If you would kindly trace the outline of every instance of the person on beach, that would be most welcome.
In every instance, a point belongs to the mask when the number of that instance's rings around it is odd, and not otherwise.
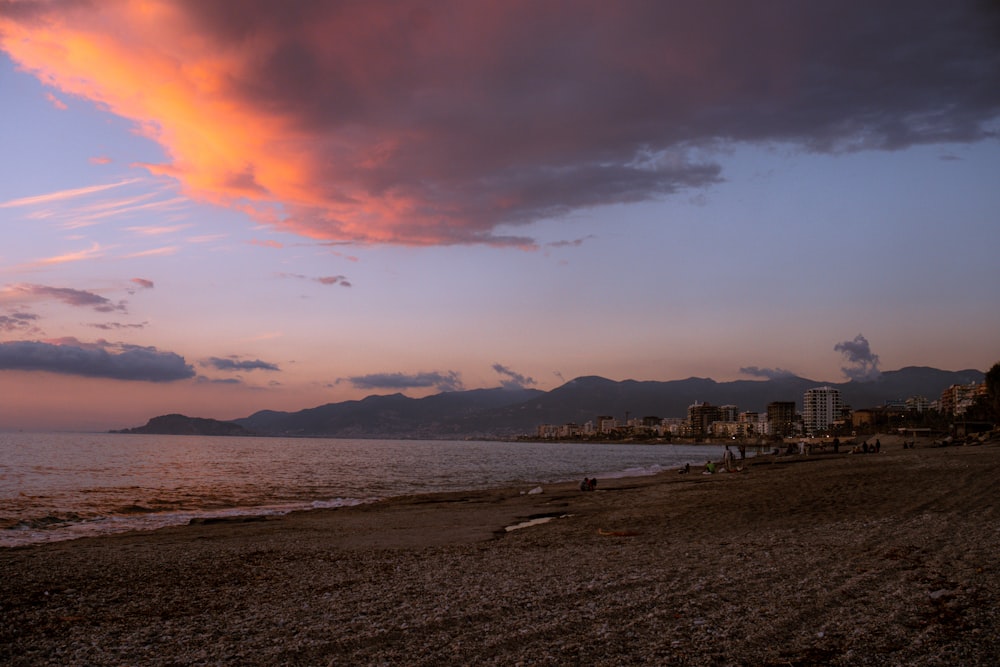
[[[716,470],[715,464],[710,459],[706,464],[703,474],[714,474]]]
[[[677,472],[680,474],[689,474],[690,472],[690,463],[685,463],[685,465]]]
[[[585,478],[581,482],[579,486],[579,491],[587,491],[591,490],[589,478]]]

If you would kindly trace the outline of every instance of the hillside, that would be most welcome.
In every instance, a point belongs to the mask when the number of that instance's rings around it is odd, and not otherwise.
[[[825,383],[793,376],[770,380],[719,382],[703,377],[672,381],[616,381],[594,376],[580,377],[550,391],[494,389],[448,392],[414,400],[401,394],[370,396],[362,400],[328,404],[295,412],[262,411],[232,422],[252,432],[267,435],[349,437],[436,438],[444,439],[506,437],[533,432],[539,424],[585,423],[599,415],[610,415],[622,420],[627,416],[686,417],[688,406],[697,401],[721,405],[734,404],[742,411],[764,411],[771,401],[795,401],[800,410],[803,393],[809,388],[826,385],[840,389],[845,403],[856,409],[878,406],[919,394],[934,401],[949,385],[983,381],[984,373],[978,370],[948,371],[925,367],[909,367],[883,373],[876,382]]]

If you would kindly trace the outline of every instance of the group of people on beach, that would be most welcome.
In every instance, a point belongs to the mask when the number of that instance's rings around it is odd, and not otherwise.
[[[875,442],[870,446],[867,441],[863,441],[861,445],[857,445],[853,448],[851,453],[855,454],[859,453],[863,454],[874,453],[879,453],[881,449],[880,439],[876,438]]]
[[[596,478],[587,478],[585,477],[580,483],[579,487],[581,491],[592,491],[596,490],[597,482]]]

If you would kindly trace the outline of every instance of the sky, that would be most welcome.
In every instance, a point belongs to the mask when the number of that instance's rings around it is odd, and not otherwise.
[[[790,373],[825,383],[868,378],[909,365],[986,370],[1000,359],[1000,16],[996,2],[922,0],[833,2],[466,0],[271,3],[263,0],[0,0],[0,430],[104,430],[136,426],[167,412],[232,420],[262,409],[293,410],[399,391],[408,396],[503,386],[550,390],[578,376],[598,375],[615,380],[762,379]]]

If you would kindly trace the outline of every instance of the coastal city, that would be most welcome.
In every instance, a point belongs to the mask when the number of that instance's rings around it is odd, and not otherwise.
[[[595,439],[622,440],[652,440],[693,439],[697,441],[738,439],[744,441],[778,440],[789,437],[839,436],[872,433],[878,430],[927,435],[944,423],[960,419],[962,435],[978,429],[977,407],[987,397],[987,383],[983,382],[950,385],[936,400],[918,395],[872,407],[854,408],[843,401],[840,389],[828,386],[819,386],[803,392],[800,412],[795,401],[771,401],[764,412],[741,411],[737,405],[718,405],[697,401],[688,406],[687,417],[627,416],[622,421],[612,415],[600,415],[582,424],[541,424],[534,435],[535,439],[552,440]],[[983,421],[982,427],[988,429],[989,422]]]

